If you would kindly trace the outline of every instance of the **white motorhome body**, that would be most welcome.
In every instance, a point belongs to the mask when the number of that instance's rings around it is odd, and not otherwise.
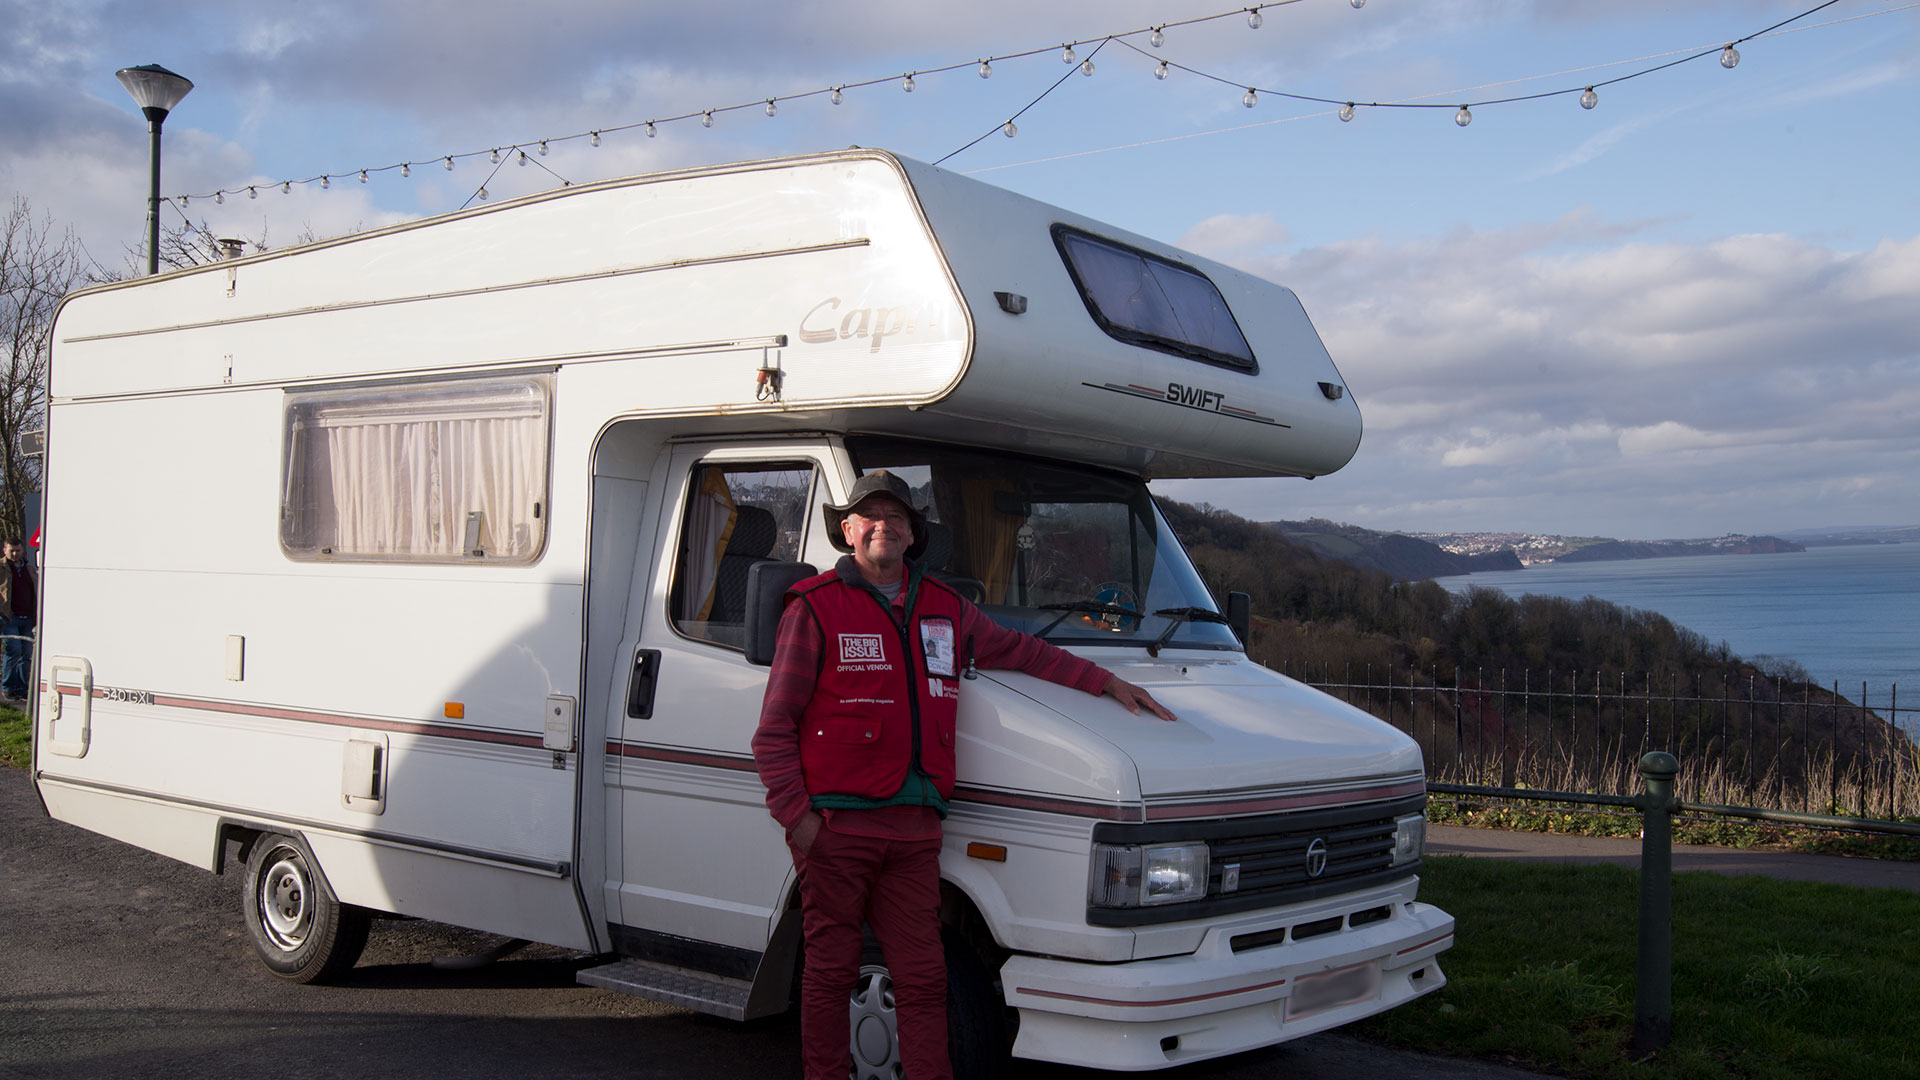
[[[616,180],[74,294],[54,323],[33,772],[53,816],[216,871],[239,845],[263,956],[286,976],[316,976],[341,912],[397,912],[628,959],[603,982],[739,1018],[785,1008],[797,935],[791,865],[747,751],[766,676],[741,653],[743,568],[772,560],[834,563],[818,506],[843,499],[860,470],[896,467],[943,507],[951,562],[984,605],[1147,687],[1182,716],[1169,725],[1016,673],[983,672],[962,693],[958,788],[943,863],[950,917],[971,941],[1017,1025],[1016,1055],[1113,1068],[1153,1068],[1309,1034],[1438,988],[1452,919],[1415,899],[1424,781],[1418,746],[1389,727],[1247,661],[1143,493],[1146,478],[1317,475],[1340,468],[1358,448],[1360,414],[1289,290],[1076,215],[885,152],[858,150]],[[1178,880],[1199,894],[1159,905],[1142,878]],[[1094,604],[1057,631],[1047,596]]]

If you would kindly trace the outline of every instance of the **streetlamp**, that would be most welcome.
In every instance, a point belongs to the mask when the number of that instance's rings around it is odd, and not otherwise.
[[[158,272],[159,214],[161,163],[161,130],[165,118],[194,87],[191,81],[157,64],[120,69],[115,75],[140,108],[150,125],[150,195],[148,205],[148,274]]]

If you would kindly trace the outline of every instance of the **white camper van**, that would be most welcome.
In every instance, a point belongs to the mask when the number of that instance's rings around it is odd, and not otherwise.
[[[936,524],[925,562],[1001,623],[1038,634],[1147,688],[1181,717],[1173,724],[1016,673],[979,672],[961,695],[957,786],[942,863],[956,1032],[969,1068],[1013,1056],[1113,1069],[1152,1069],[1270,1044],[1370,1015],[1439,988],[1454,920],[1416,899],[1426,798],[1420,749],[1389,726],[1246,659],[1244,597],[1220,610],[1147,495],[1157,477],[1322,475],[1346,464],[1360,441],[1360,414],[1300,305],[1287,289],[1065,211],[881,151],[856,150],[589,184],[359,235],[88,290],[67,298],[54,325],[33,775],[52,816],[239,879],[244,917],[262,958],[280,976],[313,981],[352,966],[374,912],[407,914],[606,956],[582,980],[739,1019],[788,1008],[799,939],[793,870],[747,749],[765,684],[766,629],[790,575],[834,563],[819,510],[872,468],[907,477]],[[893,1051],[883,965],[872,965],[850,1005],[860,1068],[884,1072]]]

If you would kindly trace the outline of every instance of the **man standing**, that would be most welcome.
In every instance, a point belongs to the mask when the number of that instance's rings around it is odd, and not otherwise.
[[[860,478],[845,505],[824,507],[829,536],[846,555],[832,571],[800,582],[789,591],[753,751],[772,815],[785,829],[799,878],[806,952],[801,1007],[802,1066],[807,1080],[844,1080],[849,1070],[848,998],[859,974],[863,922],[871,925],[885,955],[894,987],[902,1065],[909,1080],[947,1080],[952,1074],[947,1052],[945,969],[938,918],[941,823],[953,785],[956,707],[962,667],[1011,668],[1092,694],[1110,696],[1136,714],[1144,707],[1168,722],[1176,718],[1138,686],[1029,635],[1001,627],[913,562],[926,547],[927,525],[903,480],[883,469]]]
[[[0,635],[4,635],[3,650],[0,654],[0,693],[12,704],[24,705],[28,696],[32,663],[31,648],[37,600],[34,576],[19,537],[8,537],[0,551],[4,553],[5,566],[0,578]]]

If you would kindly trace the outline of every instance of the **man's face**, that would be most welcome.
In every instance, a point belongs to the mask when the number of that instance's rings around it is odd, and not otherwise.
[[[842,523],[843,537],[852,549],[856,562],[867,568],[890,569],[898,564],[913,541],[911,520],[905,508],[896,500],[888,496],[875,494],[864,499],[847,514]]]
[[[6,543],[3,548],[4,559],[8,562],[18,562],[22,556],[22,552],[19,545],[11,543]]]

